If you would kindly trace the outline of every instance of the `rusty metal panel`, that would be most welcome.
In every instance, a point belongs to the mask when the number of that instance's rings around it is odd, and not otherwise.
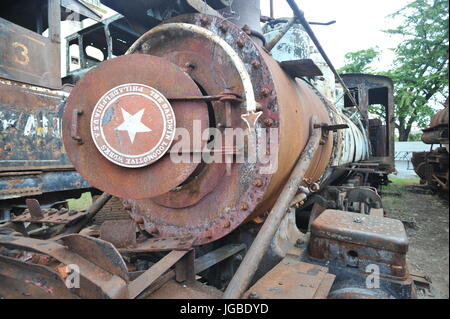
[[[252,299],[326,299],[334,280],[335,276],[328,273],[328,268],[303,262],[289,255],[262,278],[252,287],[248,290],[244,297]]]
[[[332,210],[326,210],[311,224],[311,236],[308,248],[309,255],[315,259],[332,261],[344,267],[356,268],[363,272],[368,264],[377,264],[380,268],[381,275],[398,278],[406,278],[408,274],[406,259],[409,244],[405,229],[401,221],[382,217]]]
[[[123,248],[119,246],[118,250],[122,253],[144,253],[164,251],[177,250],[187,250],[191,249],[194,241],[195,241],[195,237],[179,237],[181,238],[173,237],[166,237],[164,238],[151,238],[143,242],[138,243],[132,247],[125,247]]]
[[[73,299],[78,298],[66,286],[63,281],[55,271],[43,266],[25,262],[12,258],[7,257],[0,255],[0,267],[1,271],[0,280],[0,299]]]
[[[280,64],[284,71],[286,71],[290,76],[295,77],[309,77],[322,76],[323,74],[319,67],[315,64],[313,60],[309,59],[302,59],[298,60],[294,60],[284,61],[280,63]]]
[[[101,239],[111,243],[117,248],[134,247],[136,246],[136,223],[132,220],[108,220],[103,223],[100,228],[100,237]]]
[[[51,88],[58,88],[61,86],[60,63],[60,44],[52,40],[8,21],[0,17],[0,77],[34,85]]]
[[[181,299],[185,300],[200,299],[219,299],[222,295],[221,291],[213,287],[202,284],[198,282],[188,282],[181,284],[177,283],[174,281],[169,281],[163,286],[148,297],[148,299]]]
[[[61,114],[64,108],[65,93],[59,92],[10,81],[0,80],[0,170],[4,170],[38,168],[44,169],[49,167],[66,169],[72,167],[65,153],[61,137]]]

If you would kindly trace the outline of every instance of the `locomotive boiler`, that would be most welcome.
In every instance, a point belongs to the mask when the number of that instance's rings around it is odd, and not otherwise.
[[[322,100],[308,83],[291,77],[243,31],[234,25],[220,18],[191,15],[178,18],[153,29],[136,42],[126,55],[102,64],[79,81],[69,97],[63,120],[65,145],[70,158],[77,170],[90,184],[110,194],[127,200],[133,215],[148,232],[162,236],[177,236],[194,235],[199,245],[219,239],[229,233],[244,222],[265,213],[273,204],[305,146],[310,134],[312,117],[317,117],[317,125],[327,126],[345,124],[350,128],[343,134],[324,133],[323,142],[314,154],[305,177],[311,184],[321,179],[325,182],[327,168],[361,161],[368,158],[367,136],[361,123],[352,121],[339,110]],[[257,147],[274,154],[265,154],[279,166],[271,172],[269,167],[259,159],[254,163],[190,163],[173,163],[170,144],[174,144],[175,132],[170,129],[170,121],[194,136],[194,122],[201,131],[214,128],[225,134],[233,128],[255,132]],[[240,149],[233,147],[219,149],[214,147],[210,150],[235,158]],[[197,149],[192,148],[196,144],[193,140],[190,148],[182,152],[209,152],[203,144]],[[279,131],[275,141],[270,140],[269,128]],[[260,143],[263,128],[267,129],[266,140]],[[137,122],[124,122],[130,116],[136,116]],[[140,127],[126,129],[123,123]],[[159,148],[162,152],[155,155],[153,150]],[[169,135],[160,145],[159,139]]]
[[[88,285],[76,293],[80,297],[130,298],[181,293],[167,284],[174,276],[177,282],[193,282],[197,273],[218,290],[211,295],[227,298],[324,298],[387,297],[412,298],[414,290],[406,262],[407,238],[401,222],[385,218],[377,187],[386,182],[388,174],[393,171],[393,142],[392,81],[381,77],[337,76],[346,94],[340,107],[321,94],[311,82],[323,74],[311,58],[277,62],[271,54],[278,41],[295,23],[288,22],[279,35],[267,43],[260,29],[259,1],[234,1],[234,9],[239,11],[240,17],[225,18],[225,12],[213,10],[226,6],[224,1],[217,1],[198,13],[176,15],[153,27],[135,42],[124,55],[102,62],[79,80],[69,94],[63,116],[63,142],[70,161],[85,181],[105,194],[86,212],[72,213],[65,226],[40,241],[60,246],[55,251],[67,251],[66,255],[41,250],[38,242],[0,238],[0,243],[8,247],[31,247],[39,253],[49,253],[51,257],[66,265],[72,257],[80,256],[97,267],[106,279],[102,283],[91,268],[80,274]],[[120,198],[130,219],[105,222],[98,232],[87,227],[98,210],[112,196]],[[379,121],[369,120],[369,104],[383,104],[386,109],[386,117]],[[366,287],[367,267],[375,267],[381,277],[381,287]],[[314,35],[294,1],[288,1],[295,13],[293,21],[301,24],[314,41]],[[105,1],[109,5],[120,12],[120,1]],[[300,280],[314,280],[308,287],[294,284]],[[36,214],[36,205],[29,205],[29,214]],[[157,262],[157,253],[168,252]],[[29,219],[15,219],[13,223],[37,219]],[[131,264],[138,268],[135,272],[130,271]],[[52,218],[44,213],[40,218]],[[196,9],[195,2],[187,1]]]

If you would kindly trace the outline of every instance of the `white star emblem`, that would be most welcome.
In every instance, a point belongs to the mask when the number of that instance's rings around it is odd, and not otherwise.
[[[142,133],[149,132],[153,131],[141,122],[145,109],[140,110],[140,111],[133,115],[129,114],[127,111],[122,108],[121,109],[123,115],[124,121],[121,125],[116,128],[116,130],[123,131],[127,131],[130,138],[132,145],[134,142],[134,140],[137,133]]]

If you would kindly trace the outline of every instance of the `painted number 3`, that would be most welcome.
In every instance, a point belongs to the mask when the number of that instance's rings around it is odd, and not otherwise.
[[[27,47],[23,44],[18,42],[15,42],[12,44],[13,48],[20,50],[20,51],[15,54],[14,55],[14,61],[22,65],[28,65],[28,64],[30,61],[30,59],[28,55],[29,52]]]

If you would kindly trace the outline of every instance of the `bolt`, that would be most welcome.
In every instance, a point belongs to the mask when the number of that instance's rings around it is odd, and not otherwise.
[[[205,235],[206,238],[209,239],[213,238],[212,232],[209,230]]]
[[[263,97],[267,97],[269,96],[271,92],[270,89],[266,88],[264,88],[261,90],[261,94]]]
[[[262,187],[263,185],[263,181],[260,179],[255,179],[253,183],[254,186],[257,187]]]
[[[240,207],[240,209],[244,211],[248,210],[249,206],[248,208],[248,204],[244,203],[242,203]]]
[[[230,221],[228,220],[224,220],[223,224],[223,228],[229,228],[231,225]]]
[[[362,223],[364,219],[365,218],[360,217],[356,217],[353,221],[355,223]]]
[[[270,118],[266,118],[265,120],[264,118],[264,124],[268,127],[272,127],[274,124],[274,120]]]
[[[202,26],[206,26],[209,25],[210,21],[207,17],[202,17],[201,19],[200,17],[200,21],[202,25]]]
[[[251,63],[251,66],[252,64],[253,68],[258,69],[261,65],[261,63],[259,61],[255,60],[254,59]]]
[[[224,25],[226,24],[221,24],[219,27],[220,31],[224,33],[226,33],[228,30],[228,26]]]

